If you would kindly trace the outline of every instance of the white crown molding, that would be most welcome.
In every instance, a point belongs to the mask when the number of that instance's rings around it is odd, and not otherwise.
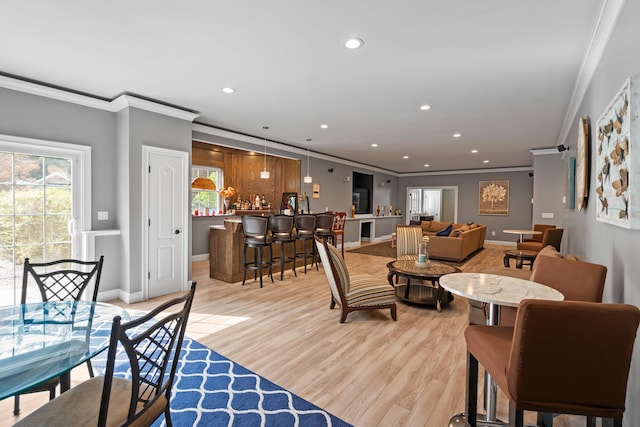
[[[477,169],[455,170],[441,171],[425,172],[403,173],[399,174],[400,177],[421,176],[448,175],[475,174],[491,173],[512,172],[517,172],[532,171],[534,167],[528,166],[524,167],[517,167],[499,168]]]
[[[213,136],[217,136],[257,145],[264,148],[265,141],[259,138],[216,128],[201,124],[192,124],[192,130]],[[319,159],[325,160],[358,168],[383,173],[392,176],[399,177],[403,175],[391,171],[327,155],[315,152],[309,152],[309,156]],[[293,159],[300,159],[307,156],[307,150],[305,149],[282,144],[272,141],[267,141],[267,147],[274,148],[301,156]],[[194,140],[207,143],[214,143],[218,145],[223,145],[216,141],[209,141],[194,138]],[[233,146],[232,148],[240,149],[237,147]],[[282,158],[287,156],[278,156]]]
[[[511,172],[532,171],[533,167],[529,166],[525,167],[496,168],[486,169],[455,170],[451,171],[418,172],[408,173],[397,173],[347,160],[342,159],[319,153],[310,152],[308,156],[370,171],[380,172],[395,177],[406,177],[436,175],[453,175],[466,174],[489,173]],[[264,146],[264,140],[251,136],[245,135],[200,124],[193,123],[192,128],[193,131],[215,136],[223,137],[228,139]],[[300,148],[277,143],[278,142],[268,141],[266,146],[301,155],[293,158],[297,160],[307,156],[307,150]],[[210,141],[194,138],[194,141],[214,144],[238,149],[242,149],[240,147],[222,144],[217,141]]]
[[[136,108],[184,120],[191,122],[201,115],[200,114],[183,110],[136,97],[131,95],[123,94],[111,101],[115,113],[116,112],[128,107]]]
[[[64,90],[5,76],[0,76],[0,87],[21,92],[79,105],[111,112],[117,112],[125,108],[130,107],[136,108],[184,120],[191,122],[201,115],[200,114],[142,99],[136,97],[131,95],[121,95],[111,101],[103,100],[86,95],[74,93]]]
[[[602,0],[594,26],[591,38],[587,46],[583,60],[576,79],[571,98],[558,139],[558,145],[563,144],[569,133],[584,97],[599,64],[606,47],[614,30],[626,0]]]
[[[109,101],[99,99],[67,91],[17,79],[4,76],[0,76],[0,87],[52,99],[97,109],[110,111],[112,108]]]

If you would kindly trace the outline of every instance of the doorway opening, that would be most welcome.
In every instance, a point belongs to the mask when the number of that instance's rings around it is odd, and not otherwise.
[[[81,258],[80,234],[90,222],[85,213],[89,214],[90,193],[90,147],[0,135],[0,299],[17,304],[20,299],[24,259],[28,257],[33,262],[45,262],[65,258]]]
[[[410,213],[406,217],[407,224],[411,220],[419,221],[425,219],[432,219],[436,221],[452,222],[453,223],[457,222],[458,198],[458,186],[426,186],[424,187],[409,187],[407,190],[407,201],[406,212]]]

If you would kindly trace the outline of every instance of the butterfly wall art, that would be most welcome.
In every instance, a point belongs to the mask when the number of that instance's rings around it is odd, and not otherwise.
[[[597,220],[627,228],[640,228],[640,205],[638,204],[640,195],[640,177],[640,152],[632,152],[638,150],[635,145],[640,134],[640,124],[638,118],[638,102],[640,95],[640,75],[628,78],[600,117],[596,124],[595,136],[596,156],[596,216]]]

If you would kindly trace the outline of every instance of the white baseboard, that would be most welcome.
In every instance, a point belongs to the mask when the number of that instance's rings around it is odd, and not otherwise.
[[[490,240],[485,240],[485,243],[498,245],[515,246],[517,245],[517,242],[509,241]]]
[[[202,261],[209,260],[209,253],[205,253],[205,254],[192,255],[191,260],[193,262],[198,261]]]
[[[119,297],[121,290],[117,289],[113,290],[112,290],[101,292],[99,290],[97,297],[97,301],[108,301],[116,299],[119,299]]]

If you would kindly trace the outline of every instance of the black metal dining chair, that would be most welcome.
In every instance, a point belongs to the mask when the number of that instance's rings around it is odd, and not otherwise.
[[[18,422],[15,426],[125,426],[149,426],[164,413],[166,425],[172,426],[169,403],[177,368],[180,361],[182,344],[196,286],[193,281],[190,291],[158,306],[143,316],[122,324],[120,316],[115,317],[112,326],[105,374],[85,381],[36,410]],[[115,376],[118,347],[122,347],[130,368],[131,378]]]
[[[29,258],[25,258],[24,263],[21,297],[21,304],[27,303],[27,296],[30,288],[29,284],[34,282],[43,302],[52,301],[79,301],[89,286],[93,281],[93,290],[90,301],[96,301],[104,258],[102,255],[98,261],[85,261],[73,259],[64,259],[41,263],[32,263]],[[66,373],[64,377],[56,377],[25,391],[21,394],[49,391],[50,399],[54,399],[56,386],[62,382],[61,390],[68,388],[69,377]],[[15,395],[14,400],[14,415],[18,415],[20,411],[20,395]],[[93,368],[90,361],[86,361],[90,377],[94,376]]]

